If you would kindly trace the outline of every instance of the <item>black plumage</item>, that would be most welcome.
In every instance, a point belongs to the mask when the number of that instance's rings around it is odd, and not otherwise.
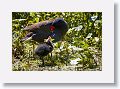
[[[37,48],[35,50],[35,54],[37,54],[40,58],[42,61],[42,66],[44,66],[44,61],[43,57],[47,56],[51,51],[52,53],[53,47],[53,46],[50,40],[50,37],[49,37],[46,42],[42,43],[44,44],[39,44]]]
[[[26,37],[21,40],[24,41],[30,39],[31,39],[39,43],[44,42],[44,39],[46,39],[50,36],[55,40],[52,42],[56,42],[61,40],[64,36],[68,30],[68,25],[65,20],[64,20],[61,18],[55,18],[57,19],[43,21],[43,22],[36,23],[30,26],[28,26],[25,28],[24,29],[24,30],[29,32],[26,36]]]

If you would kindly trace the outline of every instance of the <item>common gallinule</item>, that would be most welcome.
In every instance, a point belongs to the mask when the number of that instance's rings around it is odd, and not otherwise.
[[[26,37],[21,40],[24,41],[30,39],[31,39],[39,43],[44,42],[44,39],[47,39],[50,35],[53,40],[54,38],[53,42],[56,42],[61,40],[64,36],[68,30],[68,25],[66,21],[62,18],[55,18],[57,19],[43,21],[43,22],[36,23],[32,25],[25,27],[24,30],[29,32],[26,36]]]

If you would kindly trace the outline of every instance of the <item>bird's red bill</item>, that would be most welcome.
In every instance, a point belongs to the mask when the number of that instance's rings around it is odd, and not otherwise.
[[[55,27],[54,26],[50,26],[50,30],[53,31],[55,30]]]

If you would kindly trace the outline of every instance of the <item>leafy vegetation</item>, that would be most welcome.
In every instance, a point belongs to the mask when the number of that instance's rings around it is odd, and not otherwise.
[[[41,70],[54,71],[92,71],[90,70],[98,71],[102,70],[102,13],[100,12],[13,12],[12,15],[12,70],[15,71],[43,71]],[[27,34],[22,29],[28,25],[42,21],[56,18],[57,17],[61,17],[67,22],[69,26],[69,30],[65,36],[62,40],[56,43],[54,43],[54,48],[53,52],[48,55],[49,56],[44,57],[45,63],[45,67],[40,67],[41,61],[38,56],[34,54],[34,51],[38,44],[39,43],[37,43],[33,41],[25,42],[23,42],[19,41]]]

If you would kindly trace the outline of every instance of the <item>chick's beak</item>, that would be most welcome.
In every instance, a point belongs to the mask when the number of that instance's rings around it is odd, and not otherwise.
[[[51,36],[49,36],[46,41],[46,42],[51,41],[52,37],[51,39]]]

